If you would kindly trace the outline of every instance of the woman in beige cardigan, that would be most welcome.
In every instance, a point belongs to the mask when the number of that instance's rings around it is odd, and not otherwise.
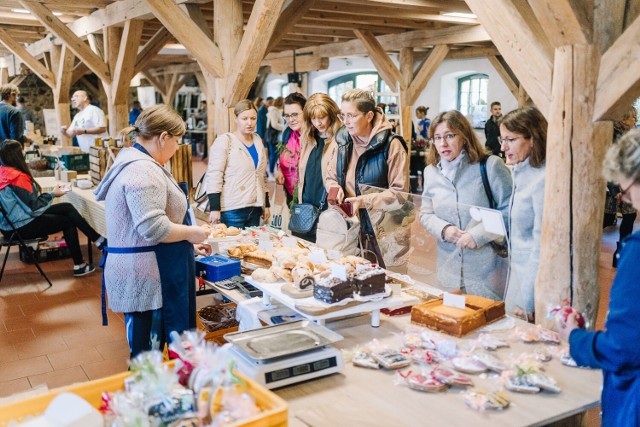
[[[338,106],[327,94],[317,93],[310,96],[305,105],[303,112],[304,121],[300,139],[301,147],[298,169],[297,200],[301,203],[309,203],[323,210],[327,207],[325,186],[328,166],[335,150],[332,149],[334,144],[333,137],[342,124],[338,116],[340,111]],[[307,234],[291,233],[299,237],[314,242],[316,241],[315,226],[313,231]]]

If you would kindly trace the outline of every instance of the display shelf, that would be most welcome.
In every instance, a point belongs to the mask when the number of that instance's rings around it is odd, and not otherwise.
[[[380,310],[384,308],[390,309],[417,304],[420,299],[401,293],[401,296],[392,295],[379,301],[371,301],[348,307],[320,315],[313,315],[302,312],[296,306],[296,302],[301,301],[283,294],[281,289],[285,282],[270,284],[258,282],[247,276],[246,281],[253,285],[264,293],[263,302],[265,306],[269,306],[272,298],[276,300],[308,319],[316,322],[320,324],[324,324],[326,320],[363,313],[371,313],[371,327],[378,327],[380,324]]]

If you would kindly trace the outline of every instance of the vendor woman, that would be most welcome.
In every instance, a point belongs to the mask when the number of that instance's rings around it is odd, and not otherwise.
[[[211,251],[208,246],[199,244],[208,237],[209,227],[192,224],[188,211],[187,197],[164,166],[177,150],[180,138],[185,132],[184,121],[167,105],[157,105],[142,112],[133,127],[123,129],[122,134],[136,133],[136,142],[133,147],[123,149],[95,192],[97,200],[104,200],[107,220],[108,254],[104,267],[104,281],[111,311],[125,313],[126,332],[132,358],[141,352],[153,349],[161,349],[173,330],[179,333],[195,328],[195,277],[194,244],[198,253],[205,254]]]

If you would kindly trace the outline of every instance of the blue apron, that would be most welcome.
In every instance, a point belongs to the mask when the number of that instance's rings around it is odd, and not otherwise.
[[[154,320],[152,328],[159,339],[161,348],[163,343],[168,341],[169,334],[174,331],[180,334],[184,331],[196,328],[195,262],[194,245],[187,241],[182,241],[171,243],[160,243],[152,246],[142,247],[106,247],[100,265],[103,270],[102,291],[102,307],[103,325],[107,325],[104,272],[108,253],[129,254],[149,252],[155,252],[160,277],[163,305],[161,309],[152,311]],[[183,225],[192,225],[188,207],[183,220]],[[130,332],[130,319],[126,318],[128,336],[132,347]],[[134,147],[146,154],[150,154],[142,146],[136,143]],[[184,192],[187,187],[180,186]],[[160,325],[156,320],[160,320]]]

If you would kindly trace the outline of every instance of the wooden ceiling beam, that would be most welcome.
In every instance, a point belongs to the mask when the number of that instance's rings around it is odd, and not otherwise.
[[[26,65],[42,80],[51,88],[55,88],[55,77],[52,72],[48,69],[39,61],[31,55],[28,52],[22,45],[14,40],[5,29],[0,28],[0,42]]]
[[[258,72],[261,61],[266,55],[269,43],[272,38],[278,19],[279,13],[285,0],[256,0],[251,15],[236,56],[234,58],[227,76],[226,93],[227,105],[234,105],[247,94]]]
[[[491,7],[486,7],[486,3],[482,0],[466,0],[467,4],[478,17],[491,36],[492,40],[537,106],[544,114],[548,113],[551,100],[551,89],[553,65],[553,60],[546,48],[548,41],[540,40],[536,27],[540,27],[533,14],[526,16],[522,14],[522,8],[516,7],[513,0],[495,0]]]
[[[196,4],[186,3],[181,6],[191,19],[209,39],[213,39],[213,34],[211,30],[211,27],[206,19],[206,17],[201,8],[200,5]],[[213,15],[211,13],[211,18]]]
[[[446,57],[449,51],[449,47],[446,45],[436,45],[429,55],[420,66],[408,88],[405,96],[407,105],[413,105],[424,89],[426,85]]]
[[[382,78],[386,83],[388,87],[392,88],[396,91],[399,83],[401,88],[406,88],[408,82],[405,82],[399,70],[380,43],[371,32],[365,32],[354,29],[354,33],[360,41],[365,47],[372,62]]]
[[[291,2],[282,12],[278,18],[278,20],[266,51],[267,54],[278,45],[285,35],[289,33],[290,31],[308,11],[314,4],[317,0],[300,0],[295,3]]]
[[[164,84],[154,76],[150,73],[146,71],[142,71],[141,73],[143,74],[144,78],[148,80],[163,97],[165,96],[166,89]]]
[[[139,20],[127,21],[125,24],[117,57],[112,88],[111,87],[112,99],[119,100],[128,98],[127,92],[134,74],[136,62],[131,60],[137,53],[140,41],[140,35],[144,22]]]
[[[451,49],[447,55],[447,59],[456,59],[484,57],[500,55],[498,50],[494,45],[489,47],[469,47],[455,50]]]
[[[82,0],[82,2],[75,2],[71,6],[69,0],[36,0],[37,2],[53,6],[56,8],[71,9],[75,8],[75,10],[84,9],[90,9],[101,8],[105,7],[113,1],[105,0]],[[17,0],[3,0],[3,6],[11,8],[21,8],[20,2]]]
[[[145,0],[145,2],[150,8],[152,12],[173,35],[180,43],[184,45],[187,49],[206,70],[213,75],[219,77],[224,76],[224,70],[223,59],[219,48],[189,17],[173,0]]]
[[[172,34],[165,27],[161,27],[145,45],[141,51],[137,55],[135,66],[134,75],[146,68],[149,63],[154,59],[167,42],[173,38]]]
[[[495,69],[513,96],[517,99],[519,95],[519,84],[506,63],[507,62],[502,61],[496,56],[488,56],[487,58],[492,65]]]
[[[529,4],[551,43],[555,47],[577,44],[587,44],[591,41],[593,24],[591,21],[586,9],[584,0],[577,4],[575,0],[535,0],[529,2]]]
[[[627,2],[626,0],[593,0],[594,4],[594,42],[599,48],[602,53],[606,52],[609,48],[618,38],[622,33],[624,29],[624,20]]]
[[[70,97],[70,93],[72,82],[72,72],[75,60],[73,53],[66,45],[62,45],[62,47],[55,47],[60,50],[59,55],[57,59],[56,70],[56,84],[54,90],[54,99],[56,103],[69,103]]]
[[[640,35],[640,18],[637,18],[601,57],[596,93],[593,121],[608,120],[619,120],[623,113],[630,107],[640,94],[640,74],[638,70],[640,66],[640,51],[637,46]]]
[[[156,77],[168,73],[172,74],[175,73],[183,73],[181,74],[189,73],[193,74],[199,72],[200,68],[196,62],[192,62],[187,64],[171,65],[159,67],[153,69],[149,69],[145,70],[145,73]]]
[[[89,46],[86,44],[46,7],[35,1],[31,1],[21,0],[22,6],[38,18],[43,25],[65,44],[69,47],[74,54],[79,58],[102,80],[110,82],[111,78],[110,70],[101,58],[91,50]]]
[[[296,72],[302,72],[317,71],[319,70],[328,69],[329,65],[329,58],[313,56],[301,56],[296,58]],[[293,71],[293,59],[291,55],[290,57],[280,58],[272,60],[266,60],[262,62],[262,66],[269,66],[271,69],[271,73],[276,74],[285,74]]]

